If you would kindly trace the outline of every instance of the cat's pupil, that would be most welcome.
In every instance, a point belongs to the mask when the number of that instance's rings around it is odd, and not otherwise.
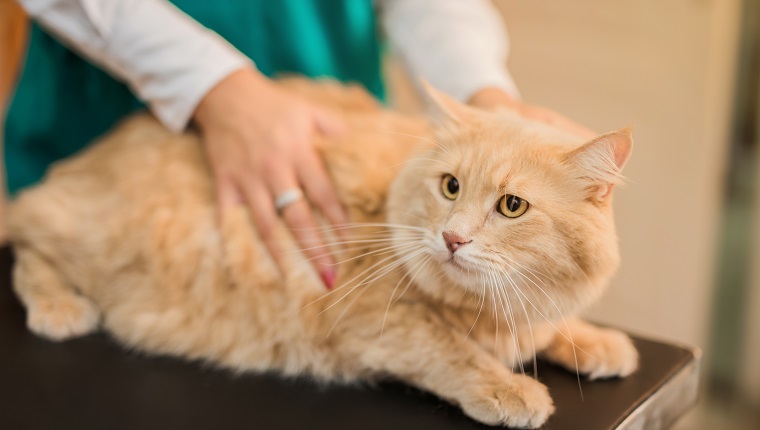
[[[447,189],[450,194],[454,195],[458,192],[459,188],[459,184],[457,179],[453,177],[451,177],[448,182],[447,185]]]
[[[507,207],[510,212],[516,212],[520,207],[522,203],[520,198],[515,196],[511,196],[507,198]]]

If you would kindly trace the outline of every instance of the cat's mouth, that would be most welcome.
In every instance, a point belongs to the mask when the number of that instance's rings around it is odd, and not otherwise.
[[[463,258],[453,255],[445,261],[445,265],[450,269],[456,270],[462,272],[470,273],[473,269],[472,265],[467,263]]]

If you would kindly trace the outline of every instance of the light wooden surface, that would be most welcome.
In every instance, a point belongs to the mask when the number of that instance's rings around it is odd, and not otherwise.
[[[12,0],[0,0],[0,149],[2,148],[2,133],[8,99],[15,81],[22,58],[26,40],[27,20],[23,10]],[[0,191],[0,216],[0,243],[5,242],[5,225],[4,221],[5,197],[5,180],[4,163],[2,159],[3,152],[0,150]]]

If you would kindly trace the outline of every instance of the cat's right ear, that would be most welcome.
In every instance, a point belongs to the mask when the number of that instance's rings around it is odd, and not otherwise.
[[[435,88],[424,79],[420,78],[420,83],[428,100],[429,110],[433,117],[442,121],[458,124],[466,123],[472,120],[477,114],[477,110],[465,104],[458,101],[447,94]]]

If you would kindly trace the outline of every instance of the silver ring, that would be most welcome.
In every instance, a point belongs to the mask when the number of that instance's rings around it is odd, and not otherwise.
[[[280,214],[287,207],[303,198],[303,191],[299,188],[291,188],[279,194],[275,199],[274,204],[276,209]]]

